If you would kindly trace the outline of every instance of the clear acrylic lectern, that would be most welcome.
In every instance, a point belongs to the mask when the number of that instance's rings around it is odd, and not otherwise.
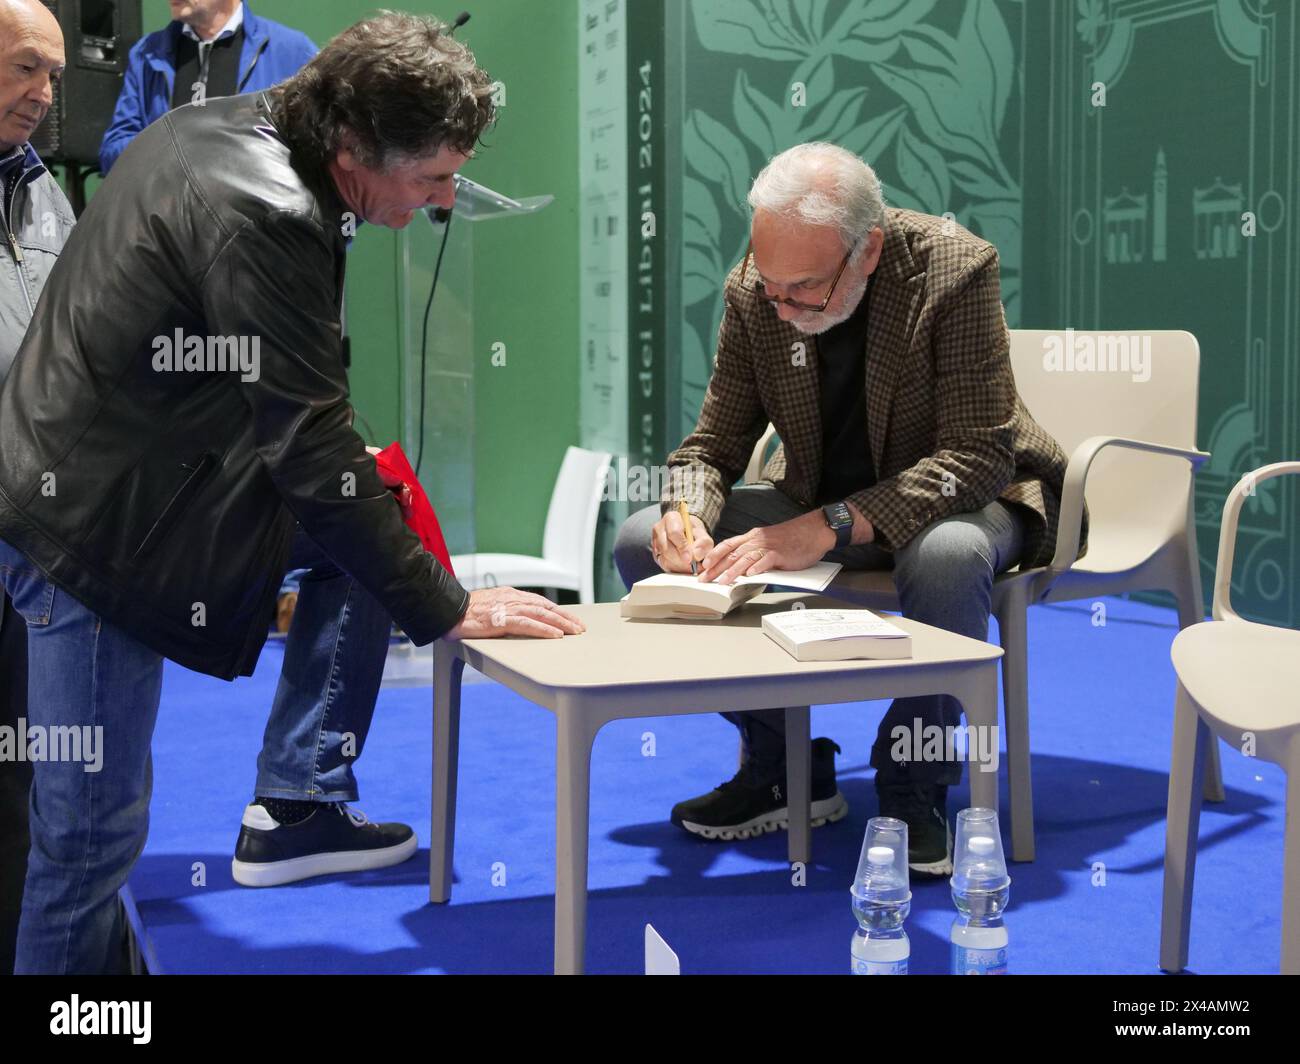
[[[475,437],[474,398],[475,359],[473,258],[476,227],[483,222],[534,213],[554,201],[550,194],[514,200],[457,174],[455,206],[447,221],[438,220],[436,211],[427,211],[429,225],[418,219],[401,232],[402,276],[403,368],[401,385],[403,444],[434,507],[452,555],[477,551],[474,511]],[[428,316],[427,343],[422,365],[421,344],[428,294],[445,237],[446,243],[433,304]]]

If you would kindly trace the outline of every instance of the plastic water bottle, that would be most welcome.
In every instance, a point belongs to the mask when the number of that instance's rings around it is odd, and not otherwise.
[[[954,872],[950,881],[952,896],[958,912],[951,929],[951,972],[963,975],[1005,975],[1008,971],[1008,934],[1002,918],[1008,902],[1010,878],[1006,869],[996,811],[983,808],[972,808],[959,811],[954,858]]]
[[[911,945],[902,925],[910,910],[910,891],[907,860],[907,823],[893,818],[875,817],[868,822],[856,877],[851,889],[852,907],[859,924],[851,942],[851,973],[857,975],[907,975]]]

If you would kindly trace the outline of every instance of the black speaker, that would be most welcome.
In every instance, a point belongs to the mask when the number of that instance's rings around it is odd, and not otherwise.
[[[41,0],[58,18],[63,34],[67,64],[62,78],[54,85],[52,107],[31,138],[32,145],[45,162],[72,163],[97,169],[100,143],[110,121],[123,83],[129,51],[142,34],[141,0]]]

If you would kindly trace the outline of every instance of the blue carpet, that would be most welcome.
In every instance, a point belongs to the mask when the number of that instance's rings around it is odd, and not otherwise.
[[[542,973],[552,966],[555,718],[494,683],[464,684],[455,887],[450,905],[427,902],[428,850],[396,868],[261,890],[238,888],[230,877],[230,860],[280,662],[280,648],[270,646],[253,677],[229,685],[168,664],[154,749],[155,783],[150,841],[130,880],[153,955],[164,972]],[[588,971],[639,973],[644,923],[652,922],[679,954],[684,973],[841,973],[847,971],[853,918],[847,893],[866,820],[876,812],[868,754],[885,702],[814,708],[813,731],[840,743],[841,787],[851,806],[845,820],[814,832],[814,859],[804,886],[793,886],[784,833],[735,844],[704,843],[667,824],[670,805],[731,777],[736,757],[735,730],[716,716],[617,721],[595,743],[592,774]],[[1011,865],[1010,960],[1017,973],[1151,973],[1156,967],[1174,676],[1167,651],[1175,629],[1172,610],[1107,599],[1107,625],[1096,628],[1088,604],[1030,610],[1031,724],[1038,841],[1036,862]],[[1195,972],[1262,973],[1278,970],[1285,777],[1278,768],[1222,748],[1228,801],[1204,809],[1189,964]],[[427,687],[383,690],[358,776],[368,816],[412,823],[426,845],[429,833],[430,695]],[[953,910],[946,883],[916,883],[909,926],[913,974],[945,973]],[[965,784],[949,796],[953,812],[969,803]],[[642,756],[645,732],[654,732],[655,757]]]

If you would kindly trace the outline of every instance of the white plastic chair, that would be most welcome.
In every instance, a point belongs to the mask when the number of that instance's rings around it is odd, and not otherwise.
[[[1138,382],[1130,371],[1050,370],[1043,359],[1048,339],[1072,336],[1076,344],[1115,334],[1011,330],[1010,357],[1018,391],[1038,423],[1057,440],[1069,456],[1054,557],[1048,566],[999,574],[993,585],[992,606],[1004,652],[1002,675],[1013,860],[1032,861],[1035,852],[1028,720],[1026,613],[1029,604],[1080,600],[1138,590],[1164,589],[1177,599],[1180,628],[1195,624],[1204,617],[1192,505],[1192,471],[1210,456],[1196,448],[1199,348],[1195,337],[1184,331],[1154,331],[1138,334],[1150,338],[1149,380]],[[842,571],[824,593],[870,609],[898,610],[898,599],[890,571]],[[1223,799],[1216,751],[1211,749],[1205,777],[1206,799]],[[1078,531],[1086,492],[1090,523],[1087,553],[1079,559]],[[1124,697],[1117,684],[1115,698]]]
[[[1238,520],[1244,499],[1266,480],[1285,474],[1300,474],[1300,460],[1269,465],[1244,476],[1230,493],[1224,507],[1213,601],[1213,621],[1195,624],[1175,637],[1171,654],[1177,676],[1174,734],[1169,788],[1160,956],[1160,967],[1173,973],[1187,965],[1191,907],[1201,802],[1197,799],[1208,753],[1215,735],[1236,748],[1253,747],[1252,755],[1280,765],[1287,774],[1281,969],[1284,974],[1300,974],[1300,698],[1300,631],[1245,621],[1231,609],[1230,590]]]
[[[469,590],[495,586],[535,587],[576,590],[581,603],[594,603],[594,556],[597,521],[606,486],[606,472],[612,455],[569,446],[566,451],[548,506],[541,557],[501,553],[481,553],[453,555],[451,561],[459,582]]]
[[[743,480],[744,484],[754,484],[759,481],[762,469],[768,458],[767,452],[771,442],[776,436],[776,427],[770,423],[766,430],[756,444],[745,472]]]

